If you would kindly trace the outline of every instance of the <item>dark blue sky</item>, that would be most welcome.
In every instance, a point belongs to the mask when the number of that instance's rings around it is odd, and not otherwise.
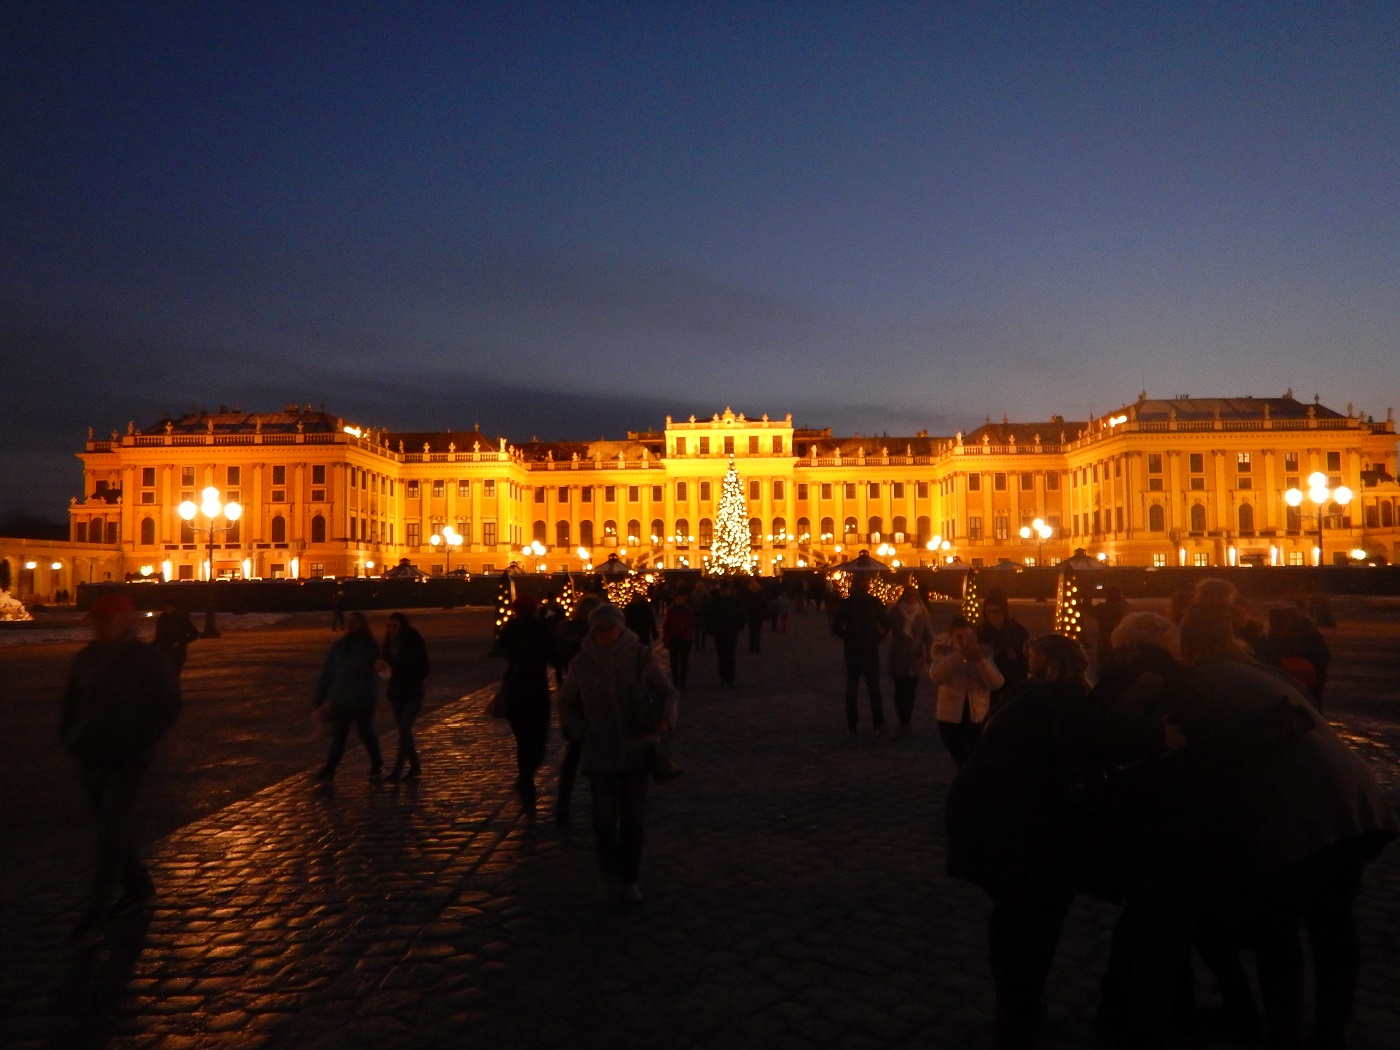
[[[967,429],[988,414],[1030,418],[1108,411],[1138,394],[1296,394],[1381,415],[1400,400],[1400,77],[1400,4],[804,4],[77,4],[9,4],[1,17],[0,352],[9,395],[0,447],[0,511],[20,506],[58,518],[79,483],[74,452],[91,424],[101,433],[195,406],[320,404],[362,423],[408,429],[473,426],[521,439],[608,436],[730,406],[848,432]]]

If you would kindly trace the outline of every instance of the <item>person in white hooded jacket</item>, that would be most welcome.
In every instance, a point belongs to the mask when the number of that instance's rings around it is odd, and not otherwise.
[[[948,633],[950,645],[930,669],[930,677],[938,686],[936,713],[940,735],[957,767],[961,769],[980,740],[983,723],[988,717],[991,694],[1003,684],[1004,678],[993,661],[990,647],[979,644],[974,628],[963,618],[956,616],[950,624]]]

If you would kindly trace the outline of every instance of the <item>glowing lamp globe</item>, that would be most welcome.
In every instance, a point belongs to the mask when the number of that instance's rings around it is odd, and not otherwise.
[[[231,522],[239,520],[242,510],[241,505],[235,502],[231,502],[223,508],[224,515]]]
[[[191,501],[186,500],[179,505],[177,512],[182,519],[189,521],[193,519],[198,510],[195,504]]]

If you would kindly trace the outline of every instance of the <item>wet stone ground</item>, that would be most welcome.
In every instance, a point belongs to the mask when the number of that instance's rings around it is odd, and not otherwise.
[[[991,998],[984,948],[986,904],[980,891],[942,876],[941,806],[952,770],[934,732],[926,684],[911,736],[874,740],[867,721],[854,741],[844,733],[838,653],[817,614],[795,617],[791,634],[764,637],[762,654],[740,653],[739,689],[719,691],[710,651],[696,655],[682,713],[686,776],[651,793],[641,906],[597,902],[584,785],[571,829],[524,822],[510,792],[514,754],[506,726],[484,717],[485,684],[498,667],[485,659],[481,613],[424,617],[440,675],[423,735],[424,779],[396,786],[370,781],[355,743],[332,787],[311,781],[322,745],[307,743],[306,684],[330,636],[323,626],[297,623],[212,642],[192,659],[189,692],[207,705],[184,721],[152,789],[150,858],[160,894],[151,913],[114,922],[104,943],[77,949],[64,941],[81,902],[87,846],[81,819],[66,810],[67,771],[36,737],[28,750],[27,820],[12,794],[4,814],[16,837],[55,860],[17,863],[9,876],[0,939],[0,1042],[7,1046],[229,1047],[950,1047],[990,1045]],[[1385,603],[1340,610],[1332,715],[1394,785],[1400,614]],[[1400,1030],[1400,861],[1394,849],[1370,869],[1360,915],[1364,957],[1354,1047],[1392,1047]],[[1093,1046],[1092,1015],[1114,908],[1076,903],[1052,973],[1049,1046]],[[24,654],[9,681],[29,682],[32,696],[72,650]],[[1015,610],[1034,631],[1048,622],[1048,606]],[[239,762],[223,766],[224,733],[234,734]],[[553,801],[553,766],[540,772],[545,806]],[[41,820],[46,806],[69,814],[54,825]]]

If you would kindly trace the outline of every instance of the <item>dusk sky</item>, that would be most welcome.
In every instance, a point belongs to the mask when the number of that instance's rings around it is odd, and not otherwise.
[[[620,3],[8,4],[1,19],[0,358],[7,384],[0,449],[0,511],[21,507],[59,522],[81,483],[77,452],[90,425],[100,434],[198,407],[256,410],[309,402],[366,425],[411,430],[480,428],[516,440],[609,437],[728,407],[849,433],[950,433],[995,418],[1085,417],[1149,395],[1298,396],[1381,416],[1400,396],[1400,3],[1160,3]]]

